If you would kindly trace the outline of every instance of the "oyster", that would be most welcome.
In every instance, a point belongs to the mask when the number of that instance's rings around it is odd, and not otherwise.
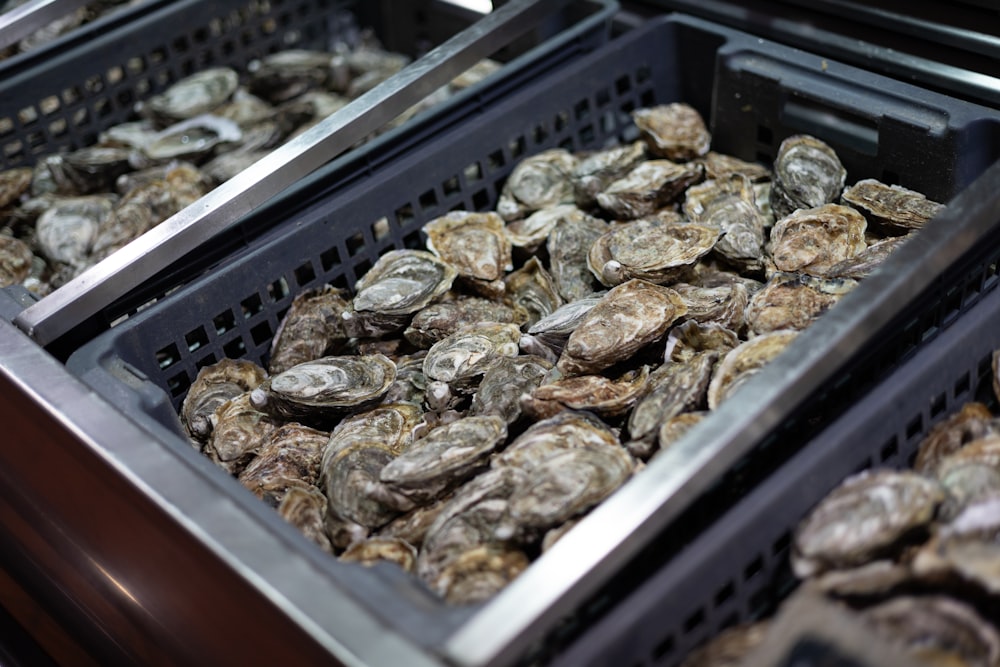
[[[547,373],[552,369],[552,364],[544,359],[530,355],[519,355],[515,357],[503,357],[486,371],[472,400],[468,415],[495,415],[501,417],[509,426],[519,420],[522,414],[520,399],[525,394],[529,393],[542,382]]]
[[[244,87],[238,87],[229,101],[210,110],[215,115],[236,122],[242,130],[247,130],[264,125],[273,119],[276,113],[275,107],[261,98],[250,93]]]
[[[352,412],[359,412],[379,402],[395,379],[395,364],[383,355],[325,357],[299,364],[266,380],[251,392],[250,400],[254,407],[277,417],[320,422]]]
[[[944,499],[944,489],[936,481],[909,471],[878,470],[861,472],[850,477],[821,501],[799,525],[794,534],[791,560],[794,573],[801,579],[827,570],[860,565],[898,549],[903,541],[915,531],[926,528],[934,516],[936,508]]]
[[[832,279],[816,278],[806,274],[775,273],[765,287],[751,298],[746,310],[746,319],[750,331],[757,335],[783,329],[794,330],[803,330],[838,302],[842,296],[858,285],[856,281],[848,279]]]
[[[708,389],[708,405],[713,411],[726,398],[736,391],[740,386],[785,349],[797,335],[798,331],[779,330],[762,334],[738,346],[727,354],[717,368]]]
[[[430,347],[435,343],[465,327],[483,322],[508,323],[520,323],[518,315],[511,307],[503,303],[476,297],[464,297],[449,301],[443,301],[431,304],[416,313],[404,333],[406,340],[418,347]]]
[[[537,210],[526,218],[509,222],[505,228],[506,236],[513,247],[523,248],[529,252],[535,252],[548,238],[555,226],[564,220],[577,221],[588,215],[570,203]]]
[[[742,174],[756,184],[763,182],[769,182],[771,177],[771,171],[763,165],[745,161],[730,155],[710,151],[697,160],[704,165],[706,179],[719,180],[726,179],[735,174]],[[766,198],[763,203],[767,204]],[[759,204],[761,199],[757,198]]]
[[[313,486],[318,482],[321,458],[329,440],[329,433],[309,428],[296,423],[287,423],[272,431],[262,443],[256,456],[240,474],[238,478],[241,484],[260,498],[274,505],[278,505],[290,487],[302,484]]]
[[[519,269],[509,274],[504,281],[507,296],[518,310],[526,314],[526,324],[530,325],[551,314],[561,306],[563,302],[557,291],[553,280],[537,258],[532,257]]]
[[[487,600],[501,590],[511,581],[527,568],[530,562],[526,554],[519,550],[499,545],[482,545],[464,551],[442,568],[440,572],[428,584],[450,604],[470,604]]]
[[[632,411],[628,420],[628,432],[632,441],[646,441],[649,454],[640,458],[648,458],[654,449],[660,426],[665,421],[685,412],[705,407],[707,389],[719,354],[713,352],[703,352],[684,362],[667,362],[651,373],[648,382],[648,390]],[[631,452],[639,449],[639,444],[628,445]]]
[[[687,320],[682,324],[675,326],[669,333],[664,352],[664,361],[684,362],[688,361],[705,352],[717,352],[719,357],[736,348],[742,342],[734,332],[715,323],[701,324],[694,320]]]
[[[197,443],[204,443],[211,434],[213,426],[213,416],[217,408],[226,402],[253,389],[266,379],[267,375],[263,368],[252,362],[244,360],[223,359],[218,362],[200,369],[196,378],[189,389],[182,403],[180,413],[181,421],[190,437]]]
[[[451,500],[452,496],[448,496],[426,506],[418,507],[394,519],[379,530],[378,536],[389,538],[399,538],[419,549],[423,543],[426,533],[445,507]]]
[[[680,161],[689,160],[706,154],[709,149],[711,137],[699,112],[689,105],[681,103],[670,104],[640,109],[632,112],[632,118],[652,154],[661,157]]]
[[[406,403],[384,405],[344,418],[333,430],[320,467],[325,470],[331,457],[339,450],[358,443],[377,442],[386,446],[395,456],[409,448],[417,435],[425,426],[422,410],[417,406]]]
[[[823,141],[808,135],[793,135],[782,141],[774,165],[774,181],[771,191],[770,204],[775,216],[780,219],[799,209],[814,208],[837,201],[844,187],[847,173],[834,150]]]
[[[225,102],[231,97],[238,87],[239,79],[237,72],[227,67],[206,69],[176,82],[161,94],[150,98],[140,106],[140,113],[159,119],[167,119],[167,122],[185,120],[211,111]]]
[[[22,197],[28,190],[32,180],[33,174],[33,170],[29,167],[21,167],[0,171],[0,209],[7,207]]]
[[[675,280],[691,265],[712,250],[719,238],[719,229],[692,223],[672,223],[651,219],[644,219],[627,224],[613,227],[594,242],[587,257],[588,266],[595,277],[607,286],[618,285],[630,279],[637,278],[661,284]]]
[[[918,576],[937,580],[946,574],[954,574],[969,582],[973,583],[992,595],[1000,594],[1000,496],[994,496],[968,504],[951,522],[939,527],[931,540],[920,548],[912,562],[913,571]]]
[[[871,244],[853,256],[844,259],[832,265],[825,271],[825,275],[830,278],[848,278],[858,280],[866,277],[881,265],[884,260],[909,238],[909,236],[899,236],[882,239]]]
[[[27,279],[31,271],[33,255],[29,246],[21,240],[4,234],[0,234],[0,287],[4,287],[22,282]]]
[[[574,203],[574,193],[572,178],[578,161],[565,149],[552,149],[524,159],[513,169],[502,189],[496,208],[497,212],[504,220],[511,221],[521,218],[537,210],[561,204]]]
[[[397,371],[396,378],[383,398],[382,405],[388,405],[398,403],[405,403],[417,406],[423,405],[427,382],[426,377],[423,373],[423,359],[426,353],[422,351],[416,354],[397,357],[396,361]]]
[[[503,293],[503,284],[501,280],[505,273],[513,268],[511,257],[511,244],[504,232],[504,222],[495,212],[480,213],[463,211],[453,211],[444,216],[435,219],[422,226],[427,238],[427,248],[458,271],[458,275],[469,282],[474,289],[490,296],[497,296]]]
[[[142,151],[153,163],[163,161],[179,159],[198,159],[207,155],[221,144],[241,141],[243,135],[242,131],[236,123],[231,120],[209,114],[202,114],[174,124],[150,137],[148,142],[143,146]]]
[[[521,336],[520,345],[522,350],[530,354],[538,354],[554,363],[562,352],[570,335],[594,306],[599,302],[605,293],[600,293],[564,304],[549,314],[530,325],[527,334]]]
[[[514,324],[481,323],[462,329],[434,344],[428,352],[423,365],[424,373],[428,378],[446,383],[459,390],[470,388],[476,384],[487,370],[502,357],[516,357],[519,351],[518,343],[521,334],[518,326]]]
[[[745,311],[750,299],[748,290],[743,283],[734,282],[729,284],[712,287],[705,287],[681,283],[677,283],[671,286],[684,302],[687,308],[685,319],[704,324],[716,324],[728,330],[739,332],[743,330],[745,325]]]
[[[746,656],[763,643],[766,637],[770,626],[767,621],[759,621],[754,623],[747,623],[731,627],[724,630],[706,644],[691,652],[679,667],[738,667],[743,664]]]
[[[713,248],[716,253],[730,263],[745,271],[759,271],[763,269],[764,231],[765,221],[756,205],[754,191],[750,179],[743,174],[736,174],[724,180],[706,181],[687,189],[684,205],[685,214],[693,221],[706,226],[717,227],[721,232],[721,237]]]
[[[357,281],[356,292],[351,308],[343,314],[347,333],[353,337],[369,337],[391,332],[403,327],[412,314],[420,310],[449,290],[457,274],[456,270],[429,252],[417,250],[395,250],[382,255],[373,267]]]
[[[269,370],[272,375],[280,374],[298,364],[318,359],[330,352],[335,352],[347,341],[342,315],[348,305],[343,292],[329,285],[304,291],[295,297],[288,311],[282,320],[272,340],[270,353]]]
[[[810,584],[826,594],[843,597],[884,595],[913,580],[913,575],[908,564],[901,564],[889,559],[872,561],[853,568],[828,571],[810,580]]]
[[[927,596],[899,596],[864,610],[861,614],[863,621],[878,634],[891,643],[900,647],[923,664],[940,665],[961,665],[965,667],[994,667],[1000,663],[1000,636],[995,628],[983,618],[969,605],[944,596],[931,595]]]
[[[956,515],[966,506],[979,500],[1000,495],[1000,435],[991,431],[982,437],[966,444],[954,452],[942,458],[935,467],[934,474],[948,492],[948,497],[939,514],[946,519]]]
[[[323,456],[321,478],[322,486],[328,499],[328,511],[332,516],[341,518],[370,529],[376,529],[384,525],[401,513],[412,509],[414,505],[410,500],[392,491],[379,481],[381,471],[400,453],[389,446],[376,440],[352,440],[346,444],[334,443],[335,435]]]
[[[339,556],[339,560],[346,562],[355,562],[367,566],[371,566],[381,561],[394,563],[407,572],[411,572],[414,568],[417,556],[417,549],[403,539],[379,536],[354,543]]]
[[[578,156],[578,162],[573,173],[573,181],[577,206],[588,208],[597,204],[597,195],[615,181],[623,177],[646,158],[645,142],[637,141],[621,146],[617,146],[588,154]]]
[[[103,218],[110,214],[114,199],[110,196],[91,195],[83,197],[64,198],[59,200],[39,217],[36,226],[36,241],[39,249],[46,258],[53,262],[64,264],[79,270],[87,266],[87,258]]]
[[[286,521],[297,528],[305,537],[315,543],[324,551],[332,554],[333,548],[330,540],[326,533],[325,522],[327,501],[324,495],[315,487],[295,485],[289,487],[277,509],[280,516]]]
[[[494,534],[498,540],[509,540],[523,534],[533,535],[552,527],[588,510],[619,488],[630,476],[634,468],[634,461],[625,449],[619,446],[584,447],[568,448],[554,453],[530,469],[527,476],[511,497],[505,514],[496,527]]]
[[[639,280],[631,280],[612,289],[586,315],[570,336],[557,364],[560,371],[567,374],[583,374],[597,372],[629,358],[639,350],[663,336],[674,321],[686,314],[686,307],[678,294],[668,288]]]
[[[301,95],[309,90],[322,87],[331,77],[332,54],[326,52],[297,49],[287,49],[267,56],[258,61],[252,62],[249,67],[250,75],[249,88],[250,92],[273,103],[280,103]]]
[[[447,489],[455,486],[473,475],[488,464],[488,458],[496,448],[506,440],[507,434],[506,422],[499,416],[470,416],[434,429],[411,445],[408,449],[384,467],[380,474],[381,482],[418,504],[426,504],[440,497]]]
[[[149,119],[125,122],[111,127],[100,133],[98,140],[98,145],[105,147],[136,149],[141,149],[157,131],[156,125]]]
[[[639,164],[623,177],[613,182],[596,196],[599,206],[620,219],[635,219],[650,215],[659,209],[673,202],[689,186],[701,180],[703,176],[702,166],[695,163],[679,164],[666,160],[651,160]]]
[[[232,398],[218,406],[212,417],[212,432],[204,450],[207,455],[221,467],[231,474],[238,475],[255,456],[257,452],[272,431],[278,427],[278,423],[270,416],[255,409],[250,400],[250,393],[246,392]]]
[[[649,375],[649,366],[643,366],[639,369],[628,371],[616,379],[612,379],[598,375],[584,375],[562,378],[541,384],[530,393],[522,398],[521,405],[524,413],[536,419],[548,418],[566,409],[579,410],[586,410],[605,417],[615,417],[624,414],[634,406],[644,392]]]
[[[609,225],[601,219],[585,215],[560,219],[549,235],[546,245],[549,257],[549,270],[557,291],[567,303],[594,293],[595,278],[588,266],[587,258],[593,243],[609,230]]]
[[[944,209],[945,205],[929,200],[924,194],[896,185],[889,186],[874,179],[864,179],[842,192],[842,202],[860,211],[872,226],[894,234],[903,233],[920,228]]]
[[[597,449],[604,447],[622,448],[618,438],[600,419],[586,412],[563,411],[547,419],[533,423],[504,450],[495,457],[493,463],[494,467],[514,467],[521,471],[528,472],[551,456],[566,449],[587,447]]]
[[[775,266],[782,271],[802,271],[811,275],[824,276],[833,266],[862,252],[867,246],[864,238],[866,219],[853,209],[835,204],[828,204],[817,208],[800,210],[778,221],[771,231],[770,247]]]
[[[56,184],[58,193],[68,195],[82,195],[111,191],[117,178],[132,169],[130,163],[131,149],[96,146],[82,149],[63,155],[61,160],[48,162],[48,167]]]
[[[917,472],[932,474],[943,459],[973,441],[989,435],[1000,435],[1000,424],[993,417],[988,407],[984,403],[970,402],[963,405],[961,410],[933,426],[918,446],[913,468]]]
[[[688,430],[699,423],[711,413],[707,411],[693,411],[679,414],[662,422],[658,431],[657,442],[659,447],[657,453],[665,450],[684,436]],[[627,446],[632,454],[638,456],[634,447]]]

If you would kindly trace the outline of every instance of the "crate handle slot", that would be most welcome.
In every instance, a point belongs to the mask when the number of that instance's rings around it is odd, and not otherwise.
[[[811,99],[797,97],[785,99],[782,109],[782,120],[788,126],[806,133],[812,132],[816,126],[823,127],[825,135],[862,154],[873,156],[878,154],[879,129],[875,120],[847,110],[837,108]]]

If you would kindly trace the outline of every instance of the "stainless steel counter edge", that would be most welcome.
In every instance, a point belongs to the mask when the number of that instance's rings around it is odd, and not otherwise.
[[[932,222],[884,263],[883,269],[864,280],[816,325],[803,332],[788,348],[717,409],[713,417],[692,428],[684,438],[652,460],[646,469],[603,503],[454,634],[446,646],[446,655],[457,663],[471,667],[507,665],[589,597],[644,545],[788,416],[795,405],[831,378],[842,362],[856,352],[936,278],[1000,222],[1000,163],[996,163],[954,200],[943,215]],[[969,213],[985,201],[993,202],[992,210]]]
[[[70,374],[63,366],[10,323],[0,320],[0,383],[20,392],[74,438],[66,446],[68,460],[75,457],[74,448],[101,458],[111,472],[153,502],[163,515],[180,526],[302,629],[333,658],[346,666],[411,665],[422,667],[440,665],[375,618],[281,540],[269,535],[243,512],[220,496],[202,477],[182,468],[185,463],[162,448],[142,446],[149,436]],[[112,577],[115,568],[95,562],[96,568],[110,578],[122,597],[120,604],[138,606],[136,613],[143,612],[142,584],[156,578],[156,572],[143,571],[143,563],[136,563],[122,576]],[[29,457],[34,443],[17,441],[8,436],[4,438],[4,458],[10,460],[15,447]],[[246,628],[252,643],[255,632],[267,632],[268,618],[261,618],[261,628]],[[198,618],[200,600],[192,596],[189,608],[193,618]],[[94,556],[84,553],[75,555],[81,568]],[[99,525],[68,528],[100,531]],[[291,646],[287,657],[295,659],[297,647]],[[96,516],[93,524],[116,518]],[[46,461],[46,465],[66,465],[70,462]],[[16,477],[18,470],[8,468],[3,472]],[[0,497],[17,490],[0,490]],[[72,534],[59,537],[72,542]],[[13,395],[3,397],[8,406]],[[155,599],[144,604],[155,607]]]

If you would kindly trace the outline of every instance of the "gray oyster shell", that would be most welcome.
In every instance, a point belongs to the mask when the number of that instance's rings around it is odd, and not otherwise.
[[[860,211],[872,226],[890,233],[904,233],[921,228],[931,219],[944,210],[945,205],[929,200],[924,194],[896,185],[887,185],[874,179],[864,179],[844,191],[841,198],[843,203]]]
[[[663,336],[674,321],[686,314],[686,307],[679,295],[668,288],[639,280],[631,280],[610,290],[587,314],[570,336],[557,364],[558,369],[565,374],[579,374],[594,373],[629,358],[640,349]]]
[[[57,201],[38,218],[36,225],[36,240],[39,250],[48,260],[81,269],[87,265],[90,251],[102,220],[111,212],[115,200],[114,196],[92,195],[90,196],[66,198]]]
[[[702,324],[694,320],[688,320],[683,323],[672,328],[668,336],[664,354],[664,362],[670,361],[681,362],[688,361],[705,352],[714,352],[722,356],[740,345],[741,341],[736,333],[714,322]]]
[[[470,416],[431,430],[426,436],[417,440],[406,450],[382,469],[380,479],[382,483],[419,504],[426,504],[440,497],[449,488],[457,485],[488,465],[488,457],[507,439],[507,423],[499,416],[482,416]]]
[[[325,85],[331,77],[332,54],[325,52],[300,49],[287,49],[270,55],[251,63],[249,69],[250,73],[249,92],[274,104],[284,102],[308,91]]]
[[[228,400],[217,407],[212,419],[212,432],[204,450],[210,459],[231,474],[238,475],[254,457],[266,438],[279,424],[270,416],[255,409],[250,400],[250,393],[246,392]]]
[[[323,457],[321,483],[328,499],[328,511],[330,515],[355,523],[368,529],[376,529],[384,525],[401,513],[413,508],[414,504],[406,498],[392,492],[379,481],[381,470],[399,454],[383,442],[375,440],[354,440],[344,445],[331,443]]]
[[[906,535],[929,524],[937,507],[944,499],[944,490],[938,482],[918,474],[907,471],[878,470],[861,472],[847,479],[816,506],[797,528],[793,537],[792,567],[796,575],[803,578],[831,569],[860,565],[899,548]]]
[[[417,550],[415,546],[400,538],[376,536],[355,543],[350,546],[338,557],[339,561],[358,563],[370,567],[379,562],[387,562],[394,563],[407,572],[411,572],[415,566],[417,555]]]
[[[602,292],[564,304],[548,315],[531,324],[527,333],[521,337],[520,346],[523,351],[545,357],[554,363],[562,352],[571,334],[593,307],[597,305],[606,292]]]
[[[17,167],[19,168],[8,169],[0,172],[0,210],[12,204],[22,197],[28,190],[31,184],[33,176],[33,170],[29,167]]]
[[[577,159],[564,149],[552,149],[524,159],[513,169],[502,189],[496,210],[503,219],[509,221],[521,218],[537,210],[561,204],[574,203],[574,193],[572,177],[577,165]]]
[[[551,417],[534,423],[510,443],[506,449],[495,457],[493,463],[494,467],[514,467],[526,473],[554,454],[566,449],[582,447],[596,448],[607,447],[622,448],[618,438],[602,420],[588,413],[573,411],[563,411]]]
[[[396,372],[395,364],[384,355],[326,357],[302,363],[268,379],[251,392],[251,401],[256,408],[278,417],[321,422],[351,412],[359,412],[378,403],[394,380]]]
[[[649,366],[642,366],[638,369],[627,371],[617,378],[613,379],[599,375],[580,375],[551,380],[543,383],[521,399],[522,410],[528,415],[536,419],[548,418],[564,410],[585,410],[603,417],[618,417],[631,410],[645,391],[649,375]]]
[[[798,209],[809,209],[837,201],[844,187],[847,173],[834,150],[823,141],[808,135],[793,135],[782,141],[774,165],[774,181],[771,191],[771,207],[776,218],[783,218]]]
[[[466,297],[431,304],[416,313],[404,332],[404,337],[414,346],[427,348],[464,327],[483,322],[510,323],[521,323],[518,315],[508,304],[476,297]]]
[[[1000,495],[1000,436],[993,432],[988,432],[982,437],[965,444],[956,451],[942,458],[934,468],[934,475],[948,491],[948,497],[939,511],[939,516],[947,520],[961,512],[965,507],[981,500]]]
[[[318,483],[321,458],[329,440],[329,433],[310,428],[296,423],[287,423],[273,430],[261,444],[256,456],[240,474],[238,479],[242,485],[269,504],[279,505],[290,487],[298,485],[313,486]]]
[[[347,340],[342,316],[348,305],[343,291],[329,285],[304,291],[296,296],[274,335],[270,351],[269,372],[273,375],[279,374],[298,364],[320,358],[329,352],[336,352]]]
[[[750,331],[755,335],[783,329],[803,330],[828,310],[857,285],[856,281],[848,279],[832,279],[816,278],[806,274],[777,273],[773,275],[764,288],[751,298],[746,309],[746,319]]]
[[[595,278],[589,268],[587,257],[594,242],[609,230],[609,225],[602,220],[585,214],[560,219],[550,233],[546,245],[549,257],[549,271],[558,292],[566,302],[571,302],[595,292]]]
[[[771,171],[762,164],[744,161],[733,156],[713,151],[710,151],[697,159],[704,166],[706,179],[719,180],[726,179],[736,174],[742,174],[756,184],[769,181],[771,177]],[[763,203],[769,205],[765,198]]]
[[[563,303],[552,278],[537,258],[532,256],[522,267],[506,276],[504,280],[506,295],[518,310],[525,315],[526,324],[531,325],[556,311]]]
[[[237,124],[231,120],[209,114],[203,114],[174,124],[150,137],[148,143],[143,146],[142,151],[150,160],[157,162],[178,159],[197,159],[207,155],[221,144],[238,142],[242,139],[243,133]]]
[[[289,487],[283,497],[277,509],[280,516],[290,524],[294,526],[307,538],[319,546],[324,552],[332,554],[333,550],[331,542],[326,533],[326,510],[327,502],[325,497],[316,487],[295,485]]]
[[[661,284],[675,280],[691,265],[712,250],[719,238],[720,233],[717,228],[691,223],[673,223],[652,219],[645,219],[614,227],[596,240],[591,247],[587,260],[589,268],[596,278],[608,286],[618,285],[630,279],[637,278]]]
[[[48,167],[56,184],[58,193],[68,195],[82,195],[111,191],[117,178],[132,169],[130,162],[132,151],[128,149],[111,147],[91,146],[63,155],[61,160],[48,162]]]
[[[833,266],[862,252],[867,246],[864,236],[867,224],[863,216],[853,209],[835,204],[828,204],[815,208],[799,210],[775,223],[772,229],[769,246],[775,266],[782,271],[792,272],[799,271],[818,276],[824,276]]]
[[[708,405],[711,410],[716,409],[720,403],[734,393],[740,386],[781,353],[800,332],[792,330],[778,330],[763,334],[741,344],[726,354],[716,370],[708,389]]]
[[[530,563],[527,555],[520,550],[503,545],[490,544],[478,546],[462,552],[441,569],[433,579],[427,583],[450,604],[456,605],[471,604],[485,601],[495,595],[526,569]]]
[[[679,414],[662,422],[660,426],[657,438],[658,449],[654,452],[654,456],[668,449],[685,435],[688,431],[710,415],[710,411],[693,411]],[[638,456],[632,447],[628,447],[630,452]]]
[[[653,453],[661,424],[681,413],[705,408],[707,404],[707,389],[719,355],[715,352],[701,352],[684,362],[666,362],[651,373],[647,382],[648,390],[631,412],[627,424],[631,441],[643,441],[647,444],[641,451],[649,453],[640,458],[647,459]],[[628,447],[631,452],[639,451],[639,445],[630,443]]]
[[[573,173],[573,181],[577,205],[587,209],[597,204],[597,195],[615,181],[623,177],[646,158],[645,142],[637,141],[621,146],[617,146],[588,154],[578,156],[578,162]]]
[[[423,365],[424,373],[428,378],[446,383],[457,389],[467,389],[478,383],[484,373],[501,358],[518,356],[519,351],[518,342],[521,335],[519,327],[515,324],[482,323],[462,329],[433,345],[428,352]]]
[[[188,119],[209,112],[227,101],[237,89],[239,82],[239,75],[232,68],[222,67],[203,70],[176,82],[163,93],[150,98],[141,106],[140,112],[157,118],[171,119],[175,121]]]
[[[632,118],[646,143],[650,153],[657,156],[680,161],[689,160],[706,154],[709,149],[711,137],[700,114],[691,106],[681,103],[675,103],[640,109],[632,112]]]
[[[456,270],[460,277],[471,282],[473,288],[489,296],[502,294],[503,288],[501,280],[506,272],[512,269],[511,244],[504,231],[504,221],[494,212],[481,213],[462,211],[453,211],[422,226],[427,238],[427,248]]]
[[[619,219],[631,220],[647,216],[675,201],[686,188],[702,179],[703,175],[703,168],[695,163],[679,164],[666,160],[651,160],[639,164],[625,176],[613,182],[596,196],[599,206]]]
[[[938,581],[946,574],[954,575],[979,587],[991,595],[996,595],[1000,590],[1000,496],[995,495],[966,505],[954,519],[938,528],[930,541],[921,547],[912,561],[912,568],[916,576]]]
[[[31,270],[33,257],[30,246],[18,239],[4,234],[0,234],[0,288],[20,283],[29,277]]]
[[[560,221],[567,220],[576,220],[588,215],[572,204],[563,204],[536,211],[524,219],[512,221],[505,226],[505,233],[512,247],[524,248],[527,252],[535,252],[548,238],[551,232]]]
[[[933,426],[918,446],[913,468],[917,472],[933,475],[940,462],[948,456],[974,441],[990,435],[1000,435],[1000,424],[985,404],[977,402],[967,402],[959,411]]]
[[[245,360],[222,359],[218,362],[200,369],[196,378],[189,389],[182,403],[180,413],[181,421],[190,437],[197,443],[205,443],[211,434],[213,426],[213,416],[217,408],[227,401],[253,389],[265,380],[267,375],[263,368],[252,362]]]
[[[499,360],[485,372],[472,401],[469,411],[469,416],[486,415],[495,415],[501,417],[509,426],[519,420],[522,414],[520,398],[538,386],[553,367],[552,363],[540,357],[522,354],[515,357],[505,357]]]
[[[890,254],[896,251],[904,242],[908,240],[910,236],[899,236],[886,238],[870,244],[863,250],[854,255],[832,265],[825,271],[825,275],[830,278],[848,278],[858,280],[863,279],[880,266]]]
[[[751,181],[745,175],[735,174],[727,179],[703,182],[688,189],[683,209],[691,221],[720,229],[722,235],[712,250],[730,263],[744,271],[759,271],[763,269],[764,234],[765,220],[756,205],[755,196]]]
[[[429,252],[417,250],[395,250],[382,255],[373,267],[358,280],[351,310],[344,312],[345,326],[348,334],[354,337],[369,337],[392,332],[404,326],[412,314],[422,309],[449,290],[458,274],[455,269]]]
[[[687,308],[685,319],[703,324],[715,324],[735,332],[743,331],[745,324],[745,311],[750,299],[749,292],[743,283],[735,282],[729,284],[712,287],[705,287],[681,283],[674,284],[670,287],[681,296]]]

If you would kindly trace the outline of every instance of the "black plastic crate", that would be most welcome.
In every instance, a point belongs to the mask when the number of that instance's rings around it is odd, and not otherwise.
[[[997,408],[997,399],[993,396],[991,359],[994,350],[1000,349],[1000,290],[992,290],[944,331],[866,393],[777,470],[775,474],[722,517],[613,610],[560,661],[559,665],[677,665],[687,652],[731,624],[767,617],[797,583],[788,562],[791,533],[812,507],[851,474],[873,467],[909,468],[920,443],[934,425],[960,410],[966,402],[977,400]]]
[[[714,148],[746,159],[770,161],[785,136],[808,131],[836,148],[852,180],[874,177],[922,191],[935,200],[951,201],[1000,157],[1000,113],[894,81],[698,19],[673,15],[643,26],[531,85],[521,85],[449,122],[426,127],[428,141],[365,170],[327,193],[321,178],[303,185],[285,224],[262,233],[216,269],[141,311],[78,350],[68,361],[68,368],[153,435],[154,440],[136,445],[170,451],[215,484],[228,501],[259,520],[262,540],[278,534],[300,548],[288,558],[322,555],[255,498],[191,448],[182,437],[175,411],[199,369],[229,355],[265,362],[272,335],[295,294],[325,282],[350,288],[381,253],[396,247],[422,247],[421,225],[450,210],[492,208],[507,175],[520,158],[547,148],[592,149],[635,136],[628,113],[638,107],[684,100],[710,120]],[[736,472],[739,484],[724,484],[730,495],[715,499],[712,512],[699,505],[698,521],[686,516],[649,541],[634,567],[611,579],[601,594],[566,617],[536,629],[546,641],[516,650],[527,659],[549,660],[600,617],[605,617],[566,664],[590,655],[623,661],[671,660],[714,627],[749,615],[743,604],[764,604],[758,592],[788,540],[783,526],[777,535],[729,519],[728,509],[753,505],[741,496],[772,488],[761,483],[796,451],[774,445],[775,433]],[[940,276],[931,298],[915,301],[904,314],[912,327],[894,326],[893,335],[873,342],[868,353],[882,353],[879,365],[857,360],[858,376],[875,377],[907,356],[995,285],[998,245],[986,243]],[[323,572],[349,589],[365,589],[396,601],[394,624],[424,644],[456,633],[478,608],[448,609],[427,597],[416,581],[383,580],[327,559]],[[659,573],[685,543],[712,539],[724,527],[733,525],[767,544],[765,550],[738,564],[739,588],[724,575],[734,566],[733,553],[708,549],[703,553],[719,555],[713,570],[699,579]],[[836,416],[828,395],[813,398],[786,429],[823,426]],[[623,597],[645,595],[674,610],[699,600],[680,621],[683,638],[664,619]],[[992,215],[997,191],[982,187],[959,197]],[[860,390],[863,383],[835,382],[840,409]],[[708,588],[719,604],[708,609],[696,594]],[[957,288],[963,296],[956,305],[949,296]],[[260,212],[242,222],[252,229]],[[659,587],[660,576],[669,576],[668,586]]]
[[[480,15],[437,0],[361,2],[354,0],[175,0],[146,3],[82,27],[47,46],[0,63],[0,169],[33,164],[44,155],[80,148],[94,143],[101,131],[134,117],[134,103],[158,94],[178,80],[202,69],[226,65],[243,73],[251,61],[285,48],[325,49],[338,40],[354,41],[360,28],[371,27],[387,48],[416,57],[472,24]],[[498,55],[506,61],[521,55],[561,30],[573,29],[582,34],[593,31],[607,21],[617,4],[604,1],[572,3],[550,18],[543,31],[541,27]]]

